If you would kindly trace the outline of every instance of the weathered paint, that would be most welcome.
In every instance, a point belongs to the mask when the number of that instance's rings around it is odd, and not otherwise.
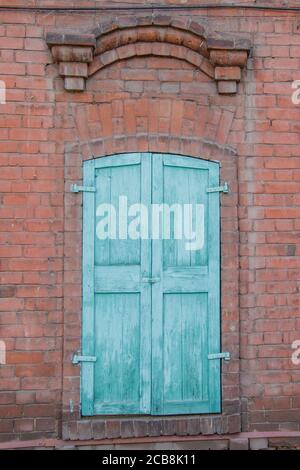
[[[219,167],[218,163],[173,155],[153,154],[128,154],[96,159],[84,163],[84,185],[96,186],[96,193],[84,193],[83,283],[83,354],[97,356],[97,363],[82,363],[82,415],[105,414],[178,414],[220,412],[220,360],[208,360],[208,353],[220,352],[220,308],[219,193],[206,193],[207,187],[219,185]],[[118,206],[119,196],[128,196],[128,204],[141,203],[150,208],[150,204],[203,204],[205,225],[203,249],[189,252],[185,246],[186,240],[177,240],[171,232],[171,239],[116,240],[99,240],[95,235],[96,208],[102,203],[110,203]]]

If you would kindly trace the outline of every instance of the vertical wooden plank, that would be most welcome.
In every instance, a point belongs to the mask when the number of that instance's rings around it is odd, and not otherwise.
[[[192,293],[187,293],[182,296],[182,317],[181,321],[182,325],[181,329],[182,341],[182,385],[183,391],[182,398],[184,401],[191,400],[195,401],[195,407],[197,410],[198,402],[205,400],[203,393],[203,382],[205,379],[203,372],[203,367],[206,363],[205,356],[207,349],[207,344],[205,332],[207,325],[207,303],[206,294]]]
[[[151,410],[151,322],[151,284],[145,282],[141,282],[141,313],[141,337],[140,362],[141,366],[140,377],[140,388],[141,392],[140,405],[140,409],[141,413],[150,414]],[[152,171],[152,154],[145,153],[141,155],[141,203],[145,205],[148,209],[148,214],[151,213]],[[148,218],[148,239],[141,240],[141,279],[151,277],[151,241],[150,234],[151,222]]]
[[[83,252],[82,298],[82,355],[94,356],[94,296],[94,259],[95,215],[95,193],[91,192],[83,192]],[[94,410],[94,363],[81,363],[81,393],[82,415],[92,415]],[[85,186],[94,186],[95,182],[94,167],[94,160],[84,161],[84,176],[83,180]]]
[[[97,359],[97,363],[95,367],[95,395],[100,402],[105,403],[114,402],[119,403],[121,399],[120,395],[122,391],[122,370],[121,366],[122,348],[122,317],[116,321],[120,308],[120,301],[117,294],[109,293],[103,294],[96,294],[95,311],[95,344]],[[121,301],[125,302],[124,297]]]
[[[96,295],[95,324],[96,328],[95,335],[96,350],[98,362],[95,366],[95,394],[98,403],[102,404],[103,409],[119,414],[129,406],[138,414],[139,410],[140,390],[139,378],[140,374],[140,331],[141,327],[140,316],[140,304],[139,293],[102,293]]]
[[[164,412],[168,412],[170,403],[172,408],[178,404],[177,413],[181,412],[182,405],[189,405],[184,407],[184,411],[188,410],[192,413],[202,412],[202,404],[208,401],[208,380],[206,372],[207,366],[207,330],[208,326],[207,315],[207,293],[177,293],[175,294],[165,294],[164,310],[163,339],[163,360],[164,368],[163,372],[164,384]]]
[[[152,240],[152,277],[160,278],[160,281],[152,285],[152,414],[163,414],[163,366],[162,362],[163,334],[163,299],[162,278],[163,274],[162,259],[162,238]],[[152,204],[161,204],[163,201],[163,157],[160,153],[152,156]]]
[[[141,358],[143,347],[141,340],[142,325],[141,324],[141,315],[140,294],[136,293],[132,293],[128,294],[120,294],[125,300],[120,309],[123,313],[122,318],[122,370],[121,368],[122,382],[121,395],[122,403],[137,402],[137,412],[141,413],[140,401],[141,403],[141,392],[143,392],[139,383],[142,369],[142,363]],[[137,393],[135,393],[135,384]]]
[[[209,193],[208,197],[209,215],[208,225],[209,235],[208,234],[209,242],[208,250],[209,254],[209,285],[213,287],[208,291],[208,353],[220,352],[220,193],[215,193]],[[221,412],[220,405],[221,398],[220,381],[220,360],[209,360],[208,365],[210,412]],[[219,165],[211,162],[209,170],[209,186],[213,187],[219,185]]]
[[[183,397],[183,369],[182,330],[182,321],[185,321],[182,317],[182,296],[179,294],[164,294],[163,313],[164,318],[163,327],[163,347],[162,351],[163,355],[163,362],[164,366],[163,371],[163,382],[164,402],[171,401],[181,401]]]
[[[127,199],[128,208],[133,204],[140,202],[141,198],[141,163],[134,165],[126,165],[111,168],[111,204],[116,208],[117,220],[119,220],[119,207],[119,197],[125,196]],[[135,240],[131,239],[121,239],[117,229],[117,240],[110,240],[110,265],[125,265],[140,264],[140,252],[141,242],[139,239]]]
[[[193,204],[193,209],[192,213],[193,219],[192,229],[195,230],[196,224],[196,217],[195,204],[203,203],[205,206],[207,202],[206,189],[208,185],[208,170],[202,167],[198,168],[194,165],[193,167],[185,166],[185,162],[179,157],[182,162],[181,168],[178,163],[175,167],[169,164],[164,166],[164,202],[171,206],[178,204],[182,207],[185,204]],[[186,250],[186,240],[177,240],[172,238],[163,242],[164,267],[171,266],[186,266],[207,265],[207,246],[206,241],[207,237],[205,237],[205,245],[202,250],[190,251]],[[164,157],[166,160],[168,163],[168,157]],[[188,157],[184,157],[187,162]]]
[[[111,203],[111,168],[104,168],[100,170],[95,169],[95,183],[96,189],[95,202],[96,204],[95,211],[97,210],[97,206],[104,203]],[[95,244],[95,261],[94,261],[96,265],[109,265],[110,257],[110,239],[100,240],[96,237]],[[98,218],[96,216],[96,224]]]

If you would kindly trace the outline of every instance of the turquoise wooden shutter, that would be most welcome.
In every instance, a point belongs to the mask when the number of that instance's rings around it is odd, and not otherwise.
[[[220,302],[219,204],[219,193],[206,193],[207,187],[219,185],[219,167],[217,163],[192,158],[155,154],[130,154],[101,158],[84,163],[84,185],[94,187],[96,192],[84,192],[83,209],[83,324],[82,355],[96,357],[96,362],[83,362],[81,375],[82,415],[111,414],[176,414],[220,412],[220,360],[208,360],[208,354],[220,352],[219,306]],[[150,209],[151,204],[197,204],[201,206],[204,217],[202,248],[194,251],[186,249],[186,239],[176,239],[174,228],[170,239],[120,239],[119,235],[114,239],[100,240],[96,234],[99,221],[98,207],[105,203],[110,203],[117,209],[120,195],[128,197],[128,205],[142,203]]]
[[[119,414],[150,413],[151,345],[151,315],[149,309],[151,305],[151,285],[142,281],[141,277],[151,277],[151,240],[113,239],[99,239],[97,235],[97,225],[101,219],[96,215],[100,205],[110,203],[117,209],[119,205],[119,197],[125,195],[128,199],[128,206],[139,202],[149,206],[151,199],[151,160],[149,155],[131,154],[98,159],[84,163],[84,185],[96,187],[96,193],[84,192],[83,251],[83,355],[96,356],[96,363],[82,363],[82,415],[103,414]],[[117,213],[117,218],[123,214]]]
[[[153,203],[166,203],[169,207],[175,204],[200,204],[204,210],[204,243],[201,249],[193,251],[186,249],[186,239],[175,240],[175,235],[168,240],[153,240],[152,274],[156,277],[161,278],[161,282],[154,284],[152,290],[152,311],[153,325],[152,348],[152,413],[157,414],[175,414],[220,412],[220,360],[208,360],[208,353],[219,352],[220,347],[219,310],[220,283],[219,276],[220,263],[219,242],[219,193],[206,193],[208,186],[219,186],[219,167],[217,163],[184,157],[155,154],[153,158]]]

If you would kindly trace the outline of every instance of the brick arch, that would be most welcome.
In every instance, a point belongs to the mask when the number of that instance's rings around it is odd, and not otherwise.
[[[176,44],[181,43],[186,34],[189,33],[191,37],[197,37],[201,39],[206,39],[208,35],[206,24],[197,22],[187,17],[173,17],[169,15],[151,14],[153,15],[139,16],[116,17],[110,22],[99,24],[93,31],[97,41],[110,33],[119,31],[140,30],[138,34],[149,34],[149,30],[146,29],[151,27],[151,36],[158,34],[167,34],[168,38],[163,38],[167,42],[171,42]],[[153,28],[164,29],[164,32],[159,30],[155,33]],[[178,37],[170,37],[175,35]],[[133,37],[130,41],[134,41]],[[196,49],[198,46],[196,43]]]
[[[214,77],[214,68],[206,57],[191,49],[185,46],[166,43],[152,42],[137,42],[134,44],[129,43],[104,52],[95,57],[89,68],[89,76],[91,76],[103,68],[120,60],[128,59],[134,57],[142,57],[151,56],[175,58],[179,60],[182,60],[196,67],[203,72],[209,77],[213,79]]]
[[[185,18],[177,18],[170,16],[153,15],[144,17],[125,17],[115,18],[112,22],[101,24],[91,32],[85,33],[67,32],[69,33],[48,32],[46,39],[47,43],[51,49],[54,60],[59,63],[59,73],[64,79],[65,89],[72,91],[84,91],[86,79],[102,68],[125,58],[152,55],[172,57],[189,62],[217,81],[219,94],[234,94],[237,90],[237,84],[241,79],[241,71],[246,65],[250,49],[250,44],[248,40],[235,37],[227,37],[219,33],[208,33],[201,24],[193,20]]]
[[[144,17],[136,18],[117,19],[113,22],[100,26],[94,31],[96,38],[96,43],[94,53],[94,59],[89,68],[89,77],[100,69],[116,61],[136,56],[145,56],[149,55],[160,56],[166,56],[184,60],[196,66],[211,78],[214,78],[214,67],[210,64],[206,38],[207,34],[204,27],[200,24],[190,20],[182,21],[176,20],[169,16],[148,16]]]
[[[155,16],[142,18],[142,24],[137,23],[138,19],[132,18],[126,18],[126,22],[119,23],[115,22],[95,30],[96,41],[95,54],[96,55],[120,46],[140,42],[157,42],[174,44],[179,45],[183,45],[188,48],[194,50],[209,58],[206,39],[207,34],[203,26],[193,21],[189,21],[185,23],[181,22],[181,26],[170,17],[164,17],[167,19],[164,22],[158,21]]]
[[[142,98],[138,99],[116,100],[110,103],[87,104],[77,105],[74,111],[74,119],[80,146],[83,158],[87,159],[92,157],[132,151],[148,151],[175,152],[209,159],[224,153],[236,154],[235,149],[228,145],[228,139],[234,117],[234,111],[224,108],[217,108],[205,106],[195,102],[181,100],[174,101],[167,98],[154,99],[150,98]]]

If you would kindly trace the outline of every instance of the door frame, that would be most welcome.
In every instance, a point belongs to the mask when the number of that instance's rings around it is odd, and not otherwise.
[[[105,417],[89,419],[81,417],[80,404],[80,367],[72,364],[72,356],[81,349],[81,302],[82,270],[81,259],[82,225],[82,194],[75,194],[70,191],[71,185],[75,183],[82,184],[83,153],[80,146],[71,145],[65,149],[65,175],[64,220],[65,231],[64,244],[64,290],[63,294],[64,326],[63,342],[64,346],[63,373],[62,435],[64,439],[80,439],[87,435],[94,438],[114,436],[127,437],[131,436],[164,435],[176,434],[176,429],[186,429],[187,420],[184,416],[164,417],[117,417],[112,421]],[[222,389],[222,413],[215,415],[201,415],[187,418],[190,424],[200,432],[219,433],[236,432],[240,430],[239,353],[239,242],[237,200],[237,156],[229,150],[205,146],[201,140],[195,137],[195,144],[191,147],[187,146],[184,155],[181,151],[183,138],[174,136],[172,142],[173,149],[178,148],[176,154],[188,157],[201,158],[205,160],[219,161],[221,165],[221,181],[228,181],[231,190],[230,194],[221,196],[221,264],[222,268],[221,287],[221,314],[222,350],[230,350],[232,358],[230,362],[222,365],[221,377]],[[165,153],[164,141],[157,139],[155,143],[155,153]],[[110,151],[96,157],[111,157]],[[139,148],[138,141],[133,139],[132,145],[136,144],[134,151]]]

